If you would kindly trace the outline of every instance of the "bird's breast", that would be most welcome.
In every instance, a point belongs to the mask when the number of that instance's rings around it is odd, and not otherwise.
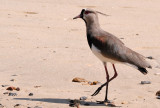
[[[114,63],[112,64],[119,62],[117,61],[116,61],[110,58],[111,57],[104,56],[101,52],[101,50],[97,48],[94,44],[91,44],[91,49],[95,56],[99,58],[102,62],[109,62]]]

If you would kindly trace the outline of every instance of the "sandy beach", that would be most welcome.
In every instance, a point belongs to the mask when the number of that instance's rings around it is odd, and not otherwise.
[[[148,74],[144,75],[137,70],[129,66],[121,64],[115,64],[118,72],[118,77],[109,84],[109,99],[114,101],[114,103],[117,107],[128,108],[160,108],[160,99],[157,99],[155,94],[160,88],[160,9],[160,0],[79,0],[0,0],[0,103],[2,108],[69,108],[69,100],[78,99],[83,96],[87,97],[87,100],[83,101],[79,108],[107,108],[106,104],[99,105],[95,101],[104,100],[105,94],[105,88],[96,96],[92,97],[91,94],[103,83],[106,81],[105,76],[105,71],[100,60],[93,55],[88,45],[86,35],[86,29],[84,21],[80,19],[74,20],[72,18],[80,13],[83,8],[90,8],[107,14],[108,16],[99,15],[100,24],[103,29],[113,34],[123,41],[126,46],[147,57],[151,56],[155,59],[149,60],[153,68],[148,70]],[[85,85],[82,83],[76,83],[71,80],[76,77],[84,78],[89,81],[99,81],[101,84],[95,85]],[[20,88],[20,91],[15,90],[11,91],[5,90],[11,86]],[[108,63],[108,69],[112,77],[114,72],[110,63]],[[152,83],[142,85],[140,81],[149,81]],[[88,103],[88,106],[82,104],[85,102]],[[16,96],[9,95],[9,93],[13,94]],[[29,96],[30,92],[34,95]],[[19,103],[21,105],[14,106]]]

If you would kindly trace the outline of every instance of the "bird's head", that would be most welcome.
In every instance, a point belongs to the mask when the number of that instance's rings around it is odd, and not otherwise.
[[[86,24],[87,26],[87,24],[96,23],[98,24],[98,13],[106,16],[110,16],[108,15],[107,15],[98,11],[95,11],[91,9],[82,9],[81,13],[77,16],[72,19],[75,19],[80,18],[84,20]]]
[[[98,17],[97,12],[91,9],[82,9],[81,13],[79,13],[81,14],[73,18],[74,19],[81,18],[87,23],[92,22],[97,19],[98,21]]]

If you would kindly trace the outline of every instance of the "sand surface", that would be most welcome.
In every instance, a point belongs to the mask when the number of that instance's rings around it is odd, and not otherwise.
[[[98,81],[104,84],[105,80],[105,72],[102,64],[92,53],[89,48],[86,38],[85,24],[81,19],[73,20],[71,19],[79,14],[82,8],[91,8],[110,15],[109,17],[99,15],[100,24],[103,29],[115,35],[123,41],[125,45],[147,57],[147,56],[151,56],[155,58],[154,60],[149,60],[153,66],[153,69],[148,69],[149,73],[146,75],[141,74],[140,72],[133,68],[122,64],[115,64],[119,76],[109,84],[109,99],[114,101],[115,105],[124,108],[159,108],[160,104],[160,100],[156,98],[155,94],[160,88],[160,75],[155,75],[155,73],[160,73],[160,68],[158,64],[160,61],[160,0],[0,0],[0,103],[6,108],[12,108],[17,104],[21,104],[18,108],[25,108],[29,107],[33,108],[37,106],[44,108],[69,108],[69,99],[78,99],[82,96],[85,96],[89,99],[85,100],[91,105],[88,106],[80,105],[80,108],[104,108],[107,106],[96,104],[96,100],[103,100],[105,95],[105,88],[95,97],[89,96],[101,85],[83,85],[80,83],[75,83],[71,80],[76,77],[80,77],[90,81]],[[19,87],[21,91],[8,91],[5,89],[9,86]],[[108,67],[111,77],[113,74],[113,70],[110,63],[108,63]],[[2,94],[5,92],[17,93],[17,96],[8,96],[8,94]],[[140,84],[141,81],[151,81],[151,84],[145,85]],[[29,93],[33,93],[33,96],[28,96]],[[3,88],[1,85],[9,85]],[[9,80],[14,79],[14,82]]]

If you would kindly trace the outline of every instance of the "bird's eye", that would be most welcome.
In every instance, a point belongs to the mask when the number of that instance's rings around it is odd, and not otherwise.
[[[90,12],[89,11],[85,11],[85,14],[89,14]]]

